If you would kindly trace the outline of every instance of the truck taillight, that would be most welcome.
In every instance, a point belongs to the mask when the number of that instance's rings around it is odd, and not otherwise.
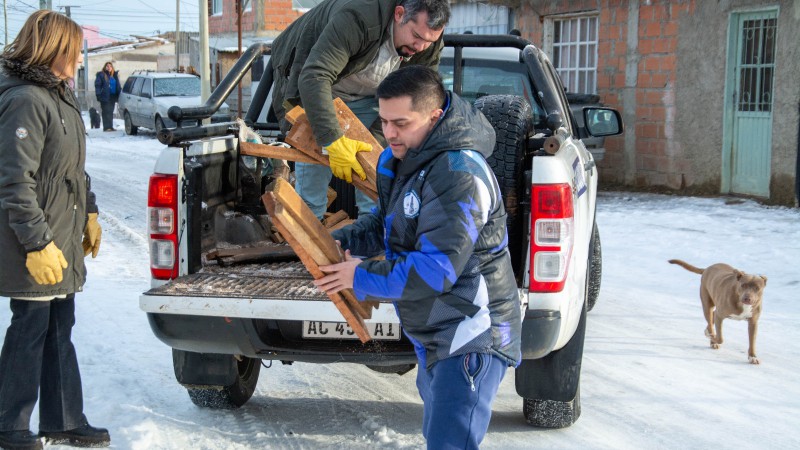
[[[529,291],[539,293],[554,293],[563,290],[568,271],[573,241],[573,214],[572,190],[569,184],[553,184],[549,185],[533,185],[531,193],[531,221],[530,284]]]
[[[176,224],[178,196],[177,176],[156,174],[150,177],[148,197],[148,229],[150,245],[150,265],[153,278],[163,280],[176,278],[178,274],[178,257],[177,228]]]

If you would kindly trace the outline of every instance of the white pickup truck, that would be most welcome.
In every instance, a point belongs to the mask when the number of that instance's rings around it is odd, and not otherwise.
[[[147,313],[154,334],[172,349],[176,380],[187,388],[191,400],[199,406],[225,408],[242,406],[253,394],[262,360],[322,363],[345,362],[364,364],[377,371],[402,374],[412,369],[416,361],[412,345],[403,334],[392,304],[381,305],[367,322],[373,340],[364,344],[355,338],[332,303],[312,286],[312,278],[299,262],[291,260],[223,265],[208,258],[209,252],[226,247],[259,245],[270,234],[259,199],[266,177],[254,176],[239,154],[235,123],[161,129],[158,140],[167,145],[159,157],[150,181],[148,201],[152,288],[140,296],[140,308]],[[587,314],[597,299],[600,283],[600,241],[595,220],[597,169],[581,138],[622,134],[621,115],[611,108],[584,108],[585,127],[578,129],[557,74],[545,54],[525,40],[512,36],[446,35],[440,71],[448,88],[475,102],[496,129],[498,143],[489,161],[501,186],[508,215],[509,242],[523,316],[522,333],[523,362],[516,369],[516,390],[523,400],[523,414],[532,426],[557,428],[570,426],[580,415],[580,373]],[[170,109],[170,117],[179,124],[211,116],[250,67],[265,67],[245,120],[268,142],[281,141],[271,112],[262,109],[272,83],[267,44],[250,46],[203,107]],[[352,202],[352,196],[342,191],[340,198]]]

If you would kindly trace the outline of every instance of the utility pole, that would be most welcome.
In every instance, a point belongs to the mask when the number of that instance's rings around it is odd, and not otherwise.
[[[66,17],[71,18],[71,8],[78,8],[81,6],[67,5],[62,5],[61,8],[64,8]],[[48,3],[51,3],[51,0],[48,0]]]
[[[200,12],[199,16],[200,42],[200,63],[201,85],[201,99],[204,103],[211,95],[210,87],[210,69],[209,65],[210,61],[209,48],[208,21],[208,1],[199,0]],[[207,119],[203,121],[210,124],[210,119]]]
[[[7,1],[3,0],[4,25],[5,35],[4,41],[4,45],[8,45],[8,31],[7,10]]]
[[[241,59],[242,51],[242,22],[243,4],[242,0],[235,0],[235,4],[237,9],[237,31],[238,53],[237,57]],[[237,86],[237,117],[242,118],[242,86],[240,81]]]
[[[176,66],[176,72],[178,72],[180,68],[180,31],[179,33],[180,25],[180,0],[176,0],[176,16],[175,39]]]
[[[40,0],[39,3],[39,9],[43,9],[52,10],[52,0]]]

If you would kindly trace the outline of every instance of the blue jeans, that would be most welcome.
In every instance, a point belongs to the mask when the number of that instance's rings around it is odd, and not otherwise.
[[[296,162],[295,167],[295,174],[296,178],[295,189],[298,194],[305,202],[316,216],[321,219],[327,209],[327,189],[332,177],[332,173],[329,167],[315,164]],[[369,97],[363,99],[345,103],[368,129],[378,116],[378,103],[376,98]],[[376,203],[356,188],[356,202],[359,216],[370,213]]]
[[[424,405],[422,430],[429,450],[460,449],[478,449],[488,429],[492,404],[509,364],[498,357],[492,355],[479,353],[470,353],[438,361],[430,370],[419,365],[416,383]]]
[[[71,341],[71,333],[75,320],[74,293],[63,299],[55,299],[50,301],[10,300],[12,315],[0,356],[0,431],[28,430],[30,426],[30,416],[39,396],[39,431],[63,431],[79,427],[87,423],[83,413],[82,387],[75,349]]]

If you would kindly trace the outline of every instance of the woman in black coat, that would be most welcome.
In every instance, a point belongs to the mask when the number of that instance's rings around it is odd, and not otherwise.
[[[122,87],[119,80],[118,73],[115,69],[111,61],[107,61],[102,71],[97,72],[95,81],[96,99],[100,102],[101,106],[103,127],[104,131],[114,131],[113,122],[113,115],[115,104],[118,100]]]
[[[107,430],[90,426],[83,412],[82,384],[71,333],[75,320],[75,293],[82,290],[87,276],[83,258],[91,252],[96,257],[100,244],[101,230],[97,220],[98,212],[85,170],[85,128],[78,103],[69,84],[83,58],[81,52],[82,30],[74,21],[54,11],[42,10],[32,13],[15,39],[0,55],[0,158],[0,246],[4,255],[0,259],[0,297],[9,297],[12,316],[0,354],[0,448],[42,449],[42,436],[48,443],[81,446],[109,446],[110,438]],[[39,405],[39,435],[29,431],[30,418],[37,401]]]

